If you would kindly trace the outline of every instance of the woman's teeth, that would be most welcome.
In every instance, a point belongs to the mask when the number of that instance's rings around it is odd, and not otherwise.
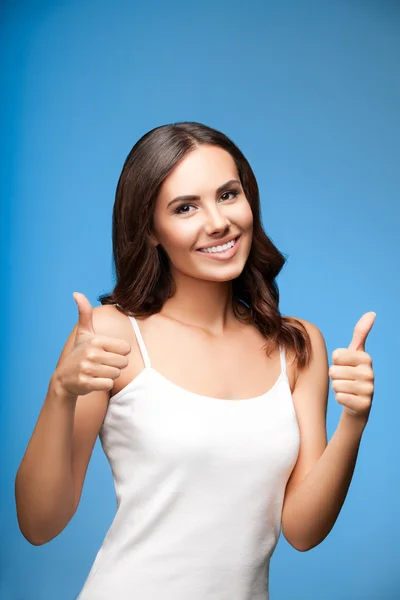
[[[221,246],[216,246],[208,248],[204,248],[199,250],[201,252],[215,253],[216,252],[223,252],[228,250],[232,247],[233,247],[235,243],[237,238]]]

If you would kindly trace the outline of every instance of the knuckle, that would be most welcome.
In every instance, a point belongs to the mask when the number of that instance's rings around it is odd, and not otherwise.
[[[86,383],[86,379],[85,374],[81,372],[78,376],[78,381],[79,385],[80,385],[84,386]]]
[[[367,381],[373,381],[374,377],[373,371],[371,369],[367,364],[362,364],[357,367],[358,372],[362,375],[363,379]]]
[[[81,372],[84,374],[91,374],[93,369],[91,363],[87,360],[82,360],[81,363]]]
[[[370,399],[365,399],[361,404],[362,410],[365,411],[369,410],[371,406],[371,402]]]
[[[372,357],[367,353],[365,353],[365,361],[367,365],[372,366]]]
[[[374,389],[374,385],[370,382],[368,382],[366,386],[367,390],[367,392],[369,395],[373,393]]]
[[[369,369],[366,375],[366,377],[367,381],[372,382],[374,382],[374,373],[370,370]]]
[[[365,370],[365,365],[361,363],[355,366],[355,369],[357,373],[360,377],[364,378],[366,373]]]
[[[344,348],[336,348],[332,353],[332,359],[334,362],[338,362],[342,361],[345,357],[347,352],[348,352],[348,349]]]
[[[339,392],[336,395],[336,400],[340,403],[344,401],[344,397],[345,395],[343,393]]]
[[[97,349],[89,347],[86,352],[86,359],[88,359],[90,361],[94,361],[98,357],[98,353]]]

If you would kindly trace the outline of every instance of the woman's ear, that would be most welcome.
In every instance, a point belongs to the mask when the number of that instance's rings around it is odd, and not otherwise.
[[[159,242],[155,236],[156,235],[150,234],[148,236],[150,245],[154,248],[156,248],[159,244]]]

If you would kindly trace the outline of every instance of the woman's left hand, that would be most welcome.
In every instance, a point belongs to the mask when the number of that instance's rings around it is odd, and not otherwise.
[[[343,405],[343,412],[354,418],[367,422],[369,417],[374,391],[374,375],[371,356],[365,352],[365,345],[366,339],[374,323],[376,315],[373,311],[364,314],[356,324],[352,340],[348,348],[338,348],[332,354],[333,365],[328,369],[337,402]]]

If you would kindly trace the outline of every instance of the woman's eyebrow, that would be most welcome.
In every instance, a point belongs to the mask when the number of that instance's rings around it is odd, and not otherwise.
[[[187,202],[196,200],[200,200],[200,196],[194,195],[182,195],[184,196],[179,196],[169,202],[167,206],[167,209],[172,205],[178,202]],[[216,194],[219,194],[234,184],[241,184],[240,180],[232,179],[223,184],[216,189]]]

